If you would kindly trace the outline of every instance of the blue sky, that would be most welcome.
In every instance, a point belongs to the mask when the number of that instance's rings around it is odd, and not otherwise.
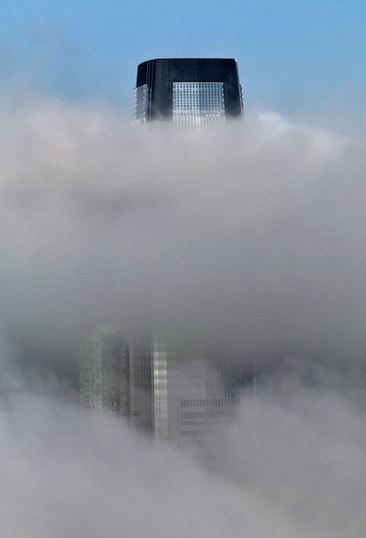
[[[355,118],[366,102],[365,48],[366,0],[200,0],[5,0],[1,0],[0,63],[2,85],[32,84],[40,89],[72,99],[83,99],[110,102],[123,108],[128,107],[130,91],[134,83],[136,63],[149,58],[175,56],[233,56],[237,58],[245,94],[247,109],[266,108],[292,115],[331,115],[338,108]]]

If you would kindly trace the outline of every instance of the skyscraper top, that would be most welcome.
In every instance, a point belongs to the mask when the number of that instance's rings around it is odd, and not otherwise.
[[[134,115],[136,120],[147,121],[159,119],[171,120],[181,123],[203,123],[241,116],[243,112],[242,100],[236,59],[227,58],[223,59],[215,58],[168,58],[166,59],[154,59],[143,62],[138,66],[136,86],[134,93]]]
[[[138,67],[146,63],[151,62],[172,62],[170,61],[179,62],[215,62],[233,62],[237,63],[235,59],[233,58],[208,58],[204,57],[194,58],[190,57],[180,58],[174,58],[170,57],[168,58],[155,58],[141,62],[138,66]]]

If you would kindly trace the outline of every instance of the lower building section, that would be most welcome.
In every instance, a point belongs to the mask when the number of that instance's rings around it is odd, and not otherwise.
[[[80,355],[80,395],[82,403],[87,407],[99,410],[107,410],[127,417],[131,425],[159,440],[170,441],[178,446],[187,447],[207,446],[214,430],[223,426],[228,420],[239,398],[240,390],[251,382],[245,369],[241,366],[227,364],[225,360],[211,360],[173,335],[156,332],[147,337],[127,339],[112,329],[98,328],[83,339]]]

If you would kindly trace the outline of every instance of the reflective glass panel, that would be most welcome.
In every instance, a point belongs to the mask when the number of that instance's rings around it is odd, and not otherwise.
[[[175,82],[173,85],[173,121],[181,123],[205,123],[225,119],[224,86],[222,82]]]

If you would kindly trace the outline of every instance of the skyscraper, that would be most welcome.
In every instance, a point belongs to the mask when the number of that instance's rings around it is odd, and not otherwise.
[[[133,116],[135,120],[143,122],[159,120],[170,120],[177,123],[190,124],[204,124],[242,116],[243,112],[242,93],[238,73],[237,64],[234,59],[188,58],[184,59],[157,59],[145,61],[138,66],[136,87],[133,94]]]
[[[109,328],[95,330],[85,338],[81,347],[81,376],[80,395],[85,407],[111,410],[128,417],[130,424],[160,440],[170,440],[179,446],[192,447],[205,446],[212,426],[225,422],[232,409],[242,387],[250,382],[246,371],[240,365],[230,365],[227,357],[213,359],[182,335],[170,334],[166,331],[143,331],[140,335],[127,338]],[[234,59],[199,59],[156,59],[143,62],[138,67],[133,109],[135,120],[142,122],[165,120],[181,124],[204,124],[242,117],[243,112],[242,93],[239,81],[237,65]]]

